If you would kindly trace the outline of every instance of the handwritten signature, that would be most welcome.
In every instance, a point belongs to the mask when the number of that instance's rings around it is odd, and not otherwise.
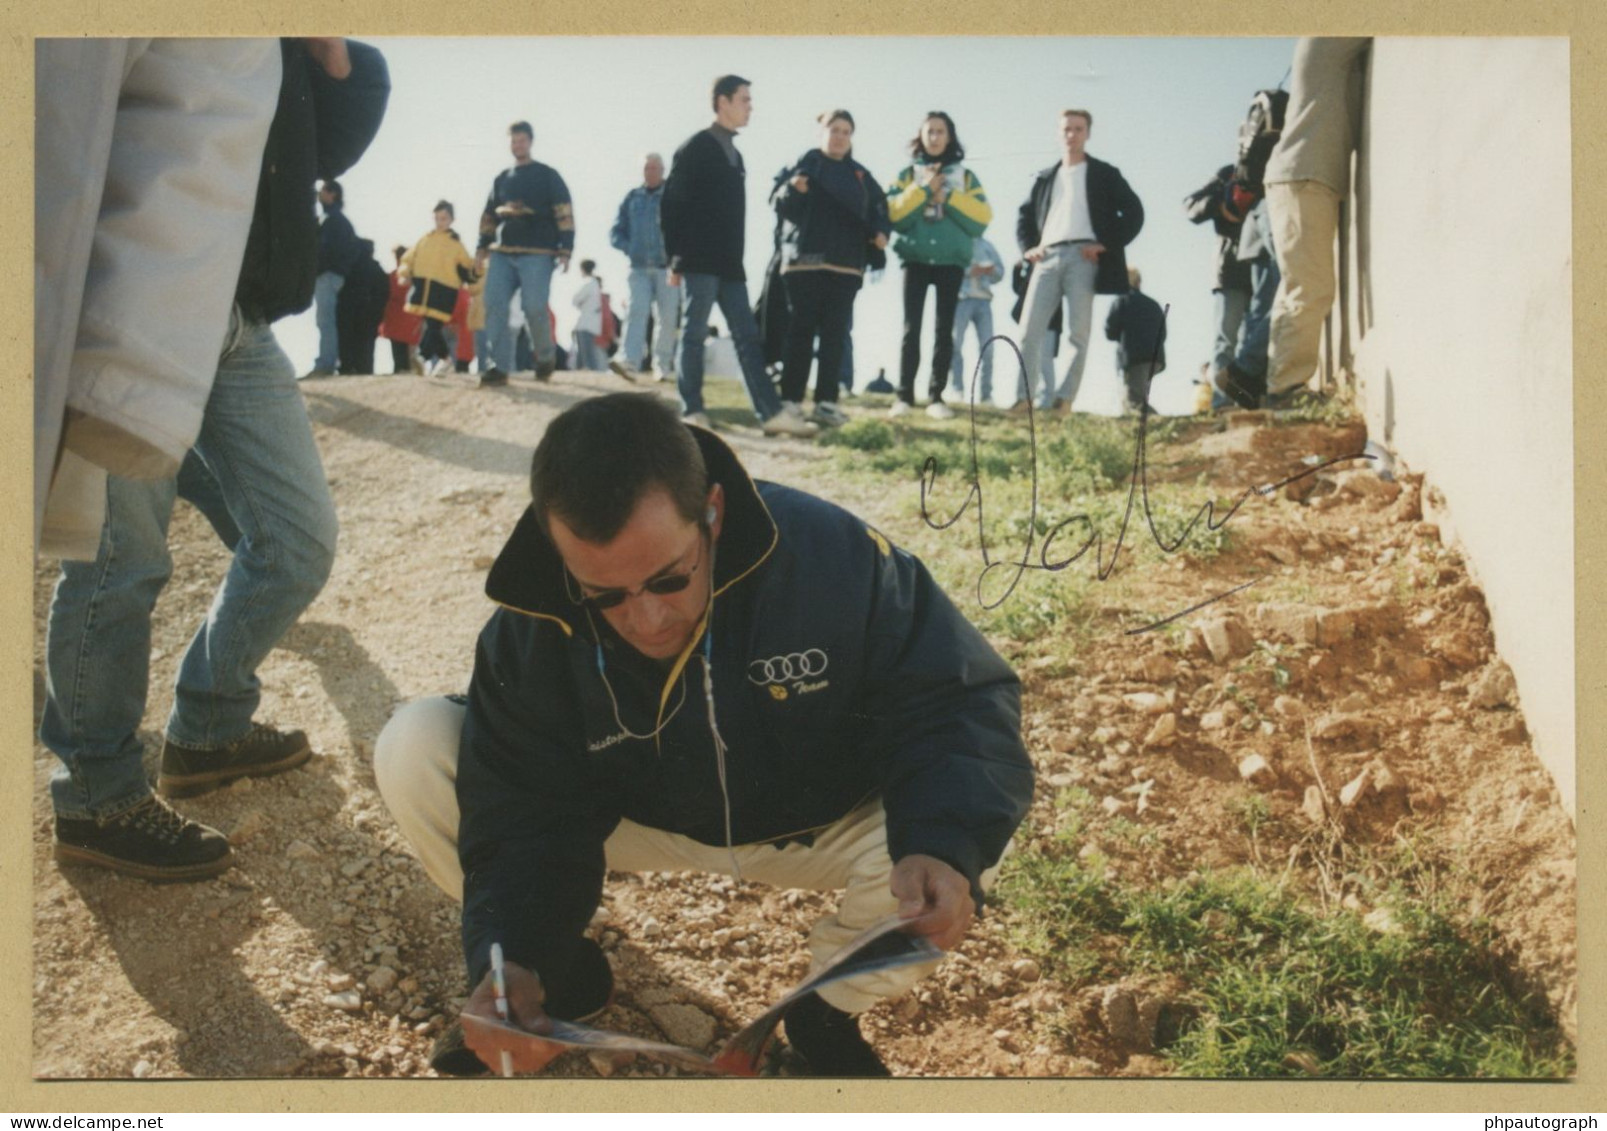
[[[1156,362],[1152,359],[1138,422],[1133,462],[1126,502],[1109,561],[1103,555],[1105,537],[1087,513],[1073,515],[1048,526],[1040,544],[1037,530],[1040,501],[1036,419],[1030,395],[1027,399],[1031,486],[1025,541],[1018,556],[996,558],[991,548],[985,514],[985,495],[980,474],[976,404],[970,406],[970,439],[969,492],[956,510],[945,519],[934,519],[927,506],[939,475],[936,456],[925,459],[920,475],[920,505],[923,522],[937,531],[955,526],[974,505],[983,568],[977,579],[977,600],[984,609],[996,608],[1009,598],[1029,569],[1054,573],[1067,569],[1092,551],[1097,580],[1106,581],[1113,574],[1130,526],[1136,500],[1140,498],[1149,533],[1164,555],[1180,550],[1202,520],[1211,533],[1225,526],[1251,498],[1271,496],[1287,485],[1339,463],[1377,458],[1365,452],[1329,459],[1273,483],[1249,487],[1218,516],[1216,501],[1205,501],[1174,540],[1166,540],[1156,526],[1147,474],[1148,387]],[[1259,576],[1153,623],[1125,632],[1127,636],[1154,630],[1244,590],[1263,578]],[[1071,529],[1081,525],[1087,536],[1073,549],[1059,551],[1063,556],[1052,557]],[[1001,593],[993,601],[986,598],[987,580],[999,570],[1009,575]],[[1002,342],[1015,354],[1020,372],[1024,370],[1018,345],[1006,335],[995,335],[982,345],[984,351],[996,342]]]

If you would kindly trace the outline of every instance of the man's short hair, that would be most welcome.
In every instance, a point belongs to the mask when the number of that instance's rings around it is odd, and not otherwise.
[[[1140,286],[1142,276],[1138,268],[1130,265],[1127,269],[1127,275],[1130,287],[1137,288]]]
[[[713,86],[711,103],[714,110],[718,113],[718,103],[721,98],[732,98],[743,86],[751,86],[749,80],[734,74],[726,74],[716,80]]]
[[[699,444],[669,404],[651,393],[617,393],[585,400],[561,413],[548,427],[533,455],[531,475],[532,505],[543,530],[550,534],[550,517],[555,514],[583,541],[599,545],[610,543],[625,526],[642,498],[656,489],[665,489],[683,519],[702,525],[708,497],[708,473]]]
[[[530,123],[524,120],[518,120],[509,125],[508,132],[510,136],[517,133],[521,133],[529,139],[533,139],[533,129]]]
[[[1083,118],[1089,132],[1091,132],[1092,124],[1092,116],[1089,111],[1082,109],[1066,109],[1061,111],[1059,116],[1062,120],[1066,117],[1075,116]]]
[[[336,203],[343,203],[343,188],[337,180],[331,179],[325,179],[322,184],[322,188],[333,196]]]
[[[655,161],[661,165],[664,165],[664,160],[661,154],[655,151],[650,151],[643,154],[642,159],[644,163]]]
[[[449,218],[455,219],[455,213],[453,205],[445,199],[440,199],[431,211],[437,212],[444,211],[448,212]]]

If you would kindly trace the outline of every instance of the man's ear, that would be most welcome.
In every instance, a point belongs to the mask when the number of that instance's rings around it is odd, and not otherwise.
[[[723,485],[716,483],[710,489],[705,517],[707,526],[711,533],[712,538],[717,541],[723,526],[725,500]]]

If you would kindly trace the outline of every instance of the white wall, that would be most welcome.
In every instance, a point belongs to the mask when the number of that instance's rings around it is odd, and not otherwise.
[[[1574,581],[1570,115],[1568,41],[1553,39],[1382,39],[1373,44],[1353,222],[1356,285],[1350,297],[1352,345],[1369,431],[1445,495],[1451,525],[1488,600],[1498,649],[1514,670],[1536,750],[1572,810],[1575,779]]]

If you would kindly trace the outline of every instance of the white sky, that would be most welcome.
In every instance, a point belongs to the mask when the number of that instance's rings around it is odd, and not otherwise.
[[[1181,199],[1234,157],[1237,127],[1255,89],[1275,86],[1285,77],[1295,42],[1289,39],[1073,38],[637,38],[371,39],[390,63],[393,91],[384,125],[364,159],[344,178],[348,216],[361,236],[374,240],[388,271],[391,245],[416,241],[430,226],[430,207],[442,196],[456,204],[459,231],[471,243],[492,177],[509,163],[505,127],[521,117],[534,125],[533,155],[562,173],[576,202],[576,258],[596,258],[606,289],[623,305],[629,263],[608,245],[608,231],[622,197],[640,181],[641,153],[657,149],[668,159],[683,140],[710,122],[709,88],[716,75],[732,71],[750,79],[756,112],[737,140],[748,169],[747,268],[754,297],[770,254],[773,218],[765,202],[773,174],[817,143],[816,113],[842,105],[857,118],[854,156],[885,183],[908,162],[907,145],[928,109],[950,112],[996,214],[987,234],[1009,266],[1017,257],[1014,222],[1034,172],[1058,159],[1057,114],[1064,107],[1087,108],[1095,118],[1088,152],[1119,166],[1146,206],[1146,224],[1127,256],[1143,270],[1145,291],[1170,308],[1168,370],[1157,378],[1152,401],[1161,412],[1187,412],[1199,366],[1210,356],[1213,234],[1183,218]],[[896,257],[882,279],[863,288],[855,309],[856,376],[861,385],[883,367],[896,384],[901,323],[900,273]],[[1100,298],[1079,408],[1114,413],[1121,397],[1112,344],[1102,338],[1107,299]],[[310,368],[317,342],[310,313],[278,323],[279,337],[301,372]],[[555,277],[552,301],[566,345],[574,313],[569,301],[579,271]],[[1011,295],[1005,284],[995,294],[995,330],[1009,332]],[[918,391],[929,368],[933,314],[927,310]],[[375,365],[389,371],[388,347],[380,341]],[[1007,398],[1009,383],[996,371],[996,397]]]

